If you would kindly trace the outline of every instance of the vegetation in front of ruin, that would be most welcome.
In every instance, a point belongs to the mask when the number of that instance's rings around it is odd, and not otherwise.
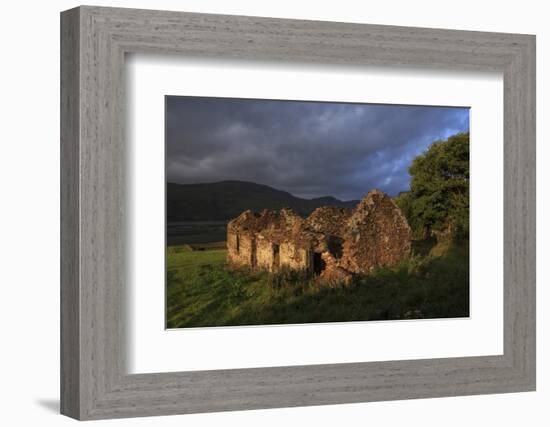
[[[229,269],[225,263],[226,250],[220,249],[193,251],[184,246],[170,247],[167,253],[167,328],[303,323],[460,317],[469,316],[469,260],[467,243],[454,244],[441,256],[428,255],[436,241],[428,240],[415,243],[412,256],[395,267],[378,269],[368,276],[358,277],[349,285],[332,287],[320,286],[314,278],[295,271],[283,271],[274,274],[246,269]]]

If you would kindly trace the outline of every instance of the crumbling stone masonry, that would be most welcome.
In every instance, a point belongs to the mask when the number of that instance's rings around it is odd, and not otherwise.
[[[277,211],[265,210],[258,214],[248,210],[228,223],[227,234],[228,261],[231,265],[252,267],[274,272],[284,266],[296,270],[305,270],[318,276],[321,282],[332,284],[349,282],[354,274],[367,274],[377,267],[394,265],[410,253],[411,243],[411,231],[406,219],[400,210],[390,197],[377,190],[373,190],[353,209],[326,206],[318,208],[306,218],[301,217],[288,208]]]

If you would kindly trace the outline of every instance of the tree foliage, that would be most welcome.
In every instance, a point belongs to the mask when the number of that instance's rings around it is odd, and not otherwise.
[[[469,133],[459,133],[443,141],[435,141],[428,150],[414,159],[409,169],[412,178],[410,191],[402,193],[395,200],[406,216],[416,237],[427,237],[431,235],[459,238],[468,236],[469,226]]]

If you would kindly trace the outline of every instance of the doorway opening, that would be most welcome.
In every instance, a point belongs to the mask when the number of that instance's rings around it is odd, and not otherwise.
[[[326,264],[322,257],[321,253],[315,252],[314,251],[313,258],[313,269],[315,274],[318,275],[322,273],[326,267]]]

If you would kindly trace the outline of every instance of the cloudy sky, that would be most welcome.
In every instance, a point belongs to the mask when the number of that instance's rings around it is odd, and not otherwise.
[[[189,97],[168,96],[166,100],[166,167],[167,181],[186,184],[238,180],[260,183],[306,198],[333,196],[343,200],[359,199],[374,187],[393,195],[409,188],[410,178],[408,171],[412,159],[427,149],[432,142],[469,129],[469,108],[463,108],[285,101]]]

